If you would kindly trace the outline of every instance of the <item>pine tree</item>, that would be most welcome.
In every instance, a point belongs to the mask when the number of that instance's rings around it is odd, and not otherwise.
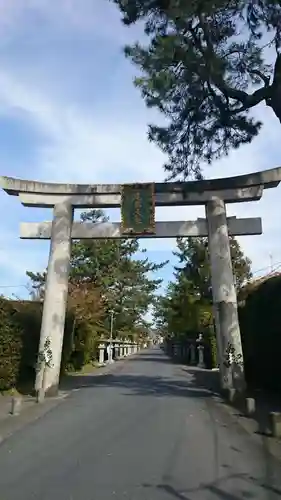
[[[145,319],[150,306],[155,299],[155,293],[162,281],[154,276],[166,263],[155,264],[148,259],[145,251],[140,252],[140,245],[138,239],[99,239],[73,242],[69,283],[70,299],[69,303],[73,305],[78,319],[82,320],[84,307],[84,316],[92,328],[95,321],[97,331],[110,331],[110,311],[114,309],[114,337],[119,335],[130,336],[139,332],[142,327],[146,329],[148,325]],[[31,280],[32,289],[43,298],[47,272],[39,273],[26,272]],[[81,214],[81,222],[105,222],[109,220],[102,210],[92,210]],[[91,300],[96,300],[99,307],[93,307],[93,313],[91,319]],[[143,258],[137,257],[137,253],[141,253]]]
[[[198,332],[207,331],[211,329],[213,324],[212,309],[212,299],[211,274],[208,253],[208,242],[206,238],[188,238],[177,240],[177,249],[174,253],[178,260],[178,264],[175,268],[174,277],[174,281],[169,284],[166,295],[158,299],[156,304],[154,313],[157,324],[163,328],[168,334],[172,334],[179,337],[184,336],[197,336]],[[243,253],[238,242],[235,238],[231,237],[230,242],[233,270],[237,292],[238,294],[243,284],[251,278],[251,262]]]
[[[173,0],[113,0],[122,11],[124,24],[129,25],[143,19],[149,44],[142,46],[138,43],[125,49],[125,53],[141,71],[142,76],[135,79],[135,83],[140,89],[147,106],[157,108],[169,122],[167,126],[149,126],[149,137],[168,155],[169,161],[164,167],[170,178],[186,178],[191,175],[201,179],[201,166],[204,161],[209,163],[243,144],[250,143],[259,132],[262,124],[250,111],[262,102],[270,108],[281,122],[281,6],[278,0],[203,0],[199,1]],[[270,57],[268,51],[271,47]]]
[[[183,273],[189,281],[193,291],[201,301],[205,300],[210,301],[212,296],[211,281],[211,274],[208,251],[208,238],[187,238],[177,240],[177,244],[178,250],[173,253],[178,259],[181,267],[176,267],[176,278]],[[245,256],[236,238],[234,237],[229,237],[230,248],[234,278],[237,294],[239,292],[243,284],[249,281],[252,276],[251,271],[251,262],[249,258]]]

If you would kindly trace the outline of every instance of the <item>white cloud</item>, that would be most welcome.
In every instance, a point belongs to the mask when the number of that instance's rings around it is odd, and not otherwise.
[[[121,23],[121,17],[117,8],[108,0],[65,0],[59,0],[55,1],[45,0],[0,0],[0,29],[1,39],[0,44],[5,42],[13,37],[16,37],[19,30],[24,29],[26,24],[31,20],[38,19],[49,25],[54,30],[61,32],[72,30],[74,35],[78,33],[85,35],[94,33],[96,39],[109,41],[122,45],[130,40],[135,40],[136,36],[139,38],[143,36],[141,27],[135,27],[134,31],[124,28]]]
[[[107,93],[100,90],[87,109],[76,102],[61,99],[52,92],[48,92],[48,80],[42,86],[42,77],[27,69],[9,66],[1,65],[0,78],[0,114],[15,115],[20,109],[48,139],[40,148],[37,157],[38,164],[35,171],[33,165],[22,166],[20,176],[51,181],[80,182],[114,182],[159,181],[164,177],[162,166],[164,158],[160,151],[146,140],[147,122],[153,121],[156,115],[146,110],[136,90],[131,87],[130,75],[124,74],[124,85],[111,85],[110,98],[107,103]],[[136,32],[131,32],[122,28],[117,10],[109,2],[84,0],[78,3],[73,0],[62,0],[53,4],[46,0],[0,0],[0,45],[6,37],[15,37],[19,21],[24,21],[29,13],[36,10],[55,27],[64,25],[64,29],[73,30],[73,37],[79,37],[84,28],[90,32],[95,27],[98,37],[119,45],[135,37]],[[258,270],[270,265],[270,253],[274,263],[281,262],[280,236],[281,226],[278,215],[280,211],[280,187],[264,193],[263,201],[227,207],[229,215],[263,217],[264,232],[262,236],[239,238],[242,246],[253,262],[253,269]],[[280,125],[270,111],[263,106],[259,111],[263,116],[265,125],[259,137],[250,145],[242,148],[205,171],[208,177],[235,175],[275,167],[274,161],[279,157],[279,143]],[[9,262],[11,273],[21,281],[24,277],[25,269],[40,269],[47,258],[47,247],[41,252],[42,243],[18,241],[18,228],[14,227],[7,234],[2,230],[0,257],[1,270],[5,269]],[[193,219],[204,216],[204,207],[164,208],[157,210],[158,220]],[[145,240],[144,247],[161,252],[170,250],[176,243],[169,240]],[[25,218],[32,220],[35,211],[21,208],[18,212],[19,220]],[[1,165],[1,173],[18,176],[18,170],[6,172],[6,165]],[[55,85],[51,66],[48,72],[52,90]],[[4,194],[0,199],[0,210],[7,204]],[[15,198],[9,201],[9,208],[19,202]],[[73,62],[73,72],[78,71],[77,61]],[[103,50],[101,45],[93,48],[93,59],[95,50]],[[67,90],[68,81],[62,82]],[[105,60],[108,54],[104,51]],[[18,48],[20,57],[20,44]]]
[[[49,101],[47,96],[41,95],[35,87],[21,85],[10,75],[0,72],[0,104],[3,112],[7,113],[9,109],[23,111],[49,138],[48,145],[42,149],[39,168],[36,172],[36,178],[50,178],[54,181],[79,182],[108,182],[110,177],[112,182],[122,181],[125,176],[127,181],[163,179],[163,173],[161,167],[164,158],[154,145],[148,143],[146,136],[146,125],[145,120],[137,120],[134,114],[123,116],[111,116],[110,109],[105,109],[105,116],[99,115],[93,118],[86,114],[82,114],[73,105],[65,106],[53,101]]]

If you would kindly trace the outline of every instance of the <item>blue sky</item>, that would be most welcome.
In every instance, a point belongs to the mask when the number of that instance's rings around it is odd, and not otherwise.
[[[70,0],[0,0],[0,174],[36,180],[71,182],[114,182],[161,181],[164,177],[162,166],[165,159],[158,149],[146,140],[147,124],[161,120],[155,111],[147,110],[132,82],[136,70],[122,55],[122,46],[142,37],[141,27],[126,28],[121,24],[118,9],[107,0]],[[25,270],[42,270],[47,264],[48,244],[38,241],[19,241],[19,222],[46,220],[50,218],[50,211],[21,207],[19,200],[0,192],[1,233],[0,238],[0,292],[8,295],[27,296]],[[253,271],[262,273],[270,268],[271,259],[275,268],[281,263],[280,188],[266,192],[261,202],[228,206],[228,215],[247,216],[262,216],[264,232],[262,236],[240,238],[243,249],[253,262]],[[242,148],[206,170],[206,177],[227,176],[265,169],[280,165],[280,124],[270,110],[262,104],[256,112],[264,122],[262,133],[251,145]],[[170,265],[161,273],[166,282],[172,277],[174,260],[171,254],[176,242],[171,240],[153,240],[143,242],[152,260],[159,261],[170,259]],[[157,209],[157,220],[193,219],[204,216],[203,207]]]

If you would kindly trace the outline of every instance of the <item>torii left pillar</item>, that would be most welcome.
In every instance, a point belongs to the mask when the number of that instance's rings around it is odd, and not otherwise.
[[[56,395],[58,391],[60,374],[61,357],[62,351],[68,292],[68,283],[71,253],[71,234],[73,219],[73,206],[66,200],[54,206],[54,215],[52,223],[51,238],[44,302],[40,337],[39,352],[44,351],[44,346],[47,339],[49,339],[52,356],[51,366],[45,368],[41,365],[36,377],[35,388],[37,392],[41,389],[49,395]]]

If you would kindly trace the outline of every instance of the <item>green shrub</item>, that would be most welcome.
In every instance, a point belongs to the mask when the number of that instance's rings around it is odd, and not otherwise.
[[[16,386],[19,375],[21,363],[22,341],[22,332],[15,319],[15,312],[10,304],[6,300],[1,297],[0,300],[0,392]]]

